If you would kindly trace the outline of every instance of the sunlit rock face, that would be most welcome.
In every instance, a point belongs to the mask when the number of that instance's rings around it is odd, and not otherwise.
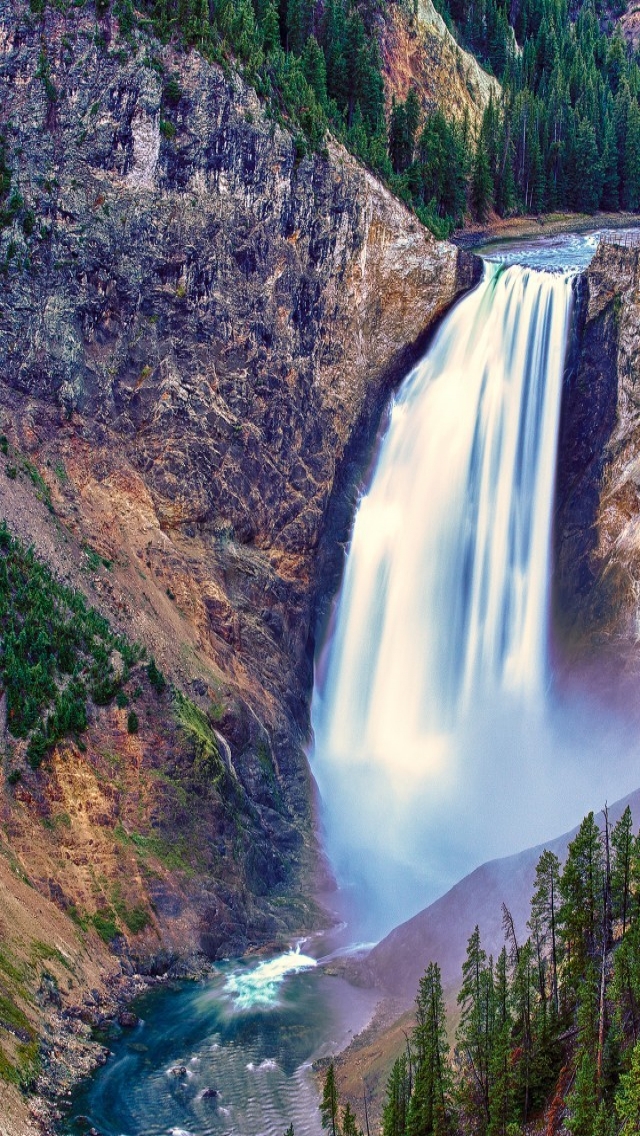
[[[389,111],[393,100],[403,101],[412,87],[419,93],[423,105],[431,112],[442,108],[447,115],[462,121],[466,118],[473,126],[480,126],[483,113],[491,98],[499,99],[502,90],[499,82],[482,68],[475,57],[458,44],[431,0],[418,0],[414,12],[400,4],[389,4],[379,30],[387,99]]]
[[[574,657],[605,650],[616,664],[637,671],[634,658],[640,624],[640,608],[638,595],[640,499],[640,432],[638,379],[640,360],[640,250],[603,244],[580,282],[577,326],[571,365],[566,379],[560,437],[556,529],[555,622],[558,644]]]

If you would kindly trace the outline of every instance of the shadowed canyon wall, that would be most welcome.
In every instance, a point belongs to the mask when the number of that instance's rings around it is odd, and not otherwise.
[[[586,659],[597,649],[619,667],[637,674],[640,561],[638,551],[640,512],[640,427],[638,385],[640,354],[640,249],[602,243],[588,270],[578,279],[576,325],[565,386],[559,445],[555,561],[555,620],[560,646],[570,657]]]

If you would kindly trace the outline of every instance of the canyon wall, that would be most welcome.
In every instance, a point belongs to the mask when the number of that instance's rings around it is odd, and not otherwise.
[[[640,519],[640,408],[638,381],[640,358],[640,248],[603,242],[589,267],[576,284],[576,325],[565,384],[558,456],[555,575],[555,623],[560,651],[571,661],[588,662],[595,652],[614,666],[616,673],[638,674],[637,646],[640,611],[640,562],[638,539]]]
[[[388,394],[420,352],[435,321],[478,278],[478,261],[431,237],[404,206],[337,144],[302,159],[291,136],[236,73],[156,42],[139,29],[123,37],[111,14],[97,20],[93,6],[33,13],[25,3],[9,0],[0,13],[3,179],[0,188],[0,514],[23,543],[32,544],[60,581],[83,592],[116,630],[147,647],[169,684],[155,692],[141,664],[132,680],[140,729],[130,735],[123,705],[89,706],[89,726],[81,740],[65,739],[36,771],[25,760],[26,743],[10,736],[1,697],[0,923],[9,971],[0,972],[0,992],[11,998],[29,1045],[40,1045],[41,1066],[20,1048],[27,1043],[0,1023],[0,1047],[13,1073],[0,1086],[0,1101],[16,1135],[35,1124],[15,1084],[53,1093],[79,1065],[88,1026],[114,1013],[114,994],[135,972],[162,973],[199,954],[214,958],[282,938],[320,919],[308,899],[317,862],[310,781],[305,757],[315,621],[349,528],[350,498]],[[175,689],[187,695],[201,716],[181,717]]]

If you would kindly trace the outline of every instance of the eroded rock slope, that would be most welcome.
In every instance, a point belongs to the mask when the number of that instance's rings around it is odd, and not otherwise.
[[[637,646],[640,611],[640,564],[638,539],[640,520],[640,405],[638,383],[640,356],[640,248],[604,242],[578,285],[576,336],[565,387],[559,451],[555,597],[556,620],[560,641],[572,657],[588,657],[595,646],[617,669],[637,673]]]

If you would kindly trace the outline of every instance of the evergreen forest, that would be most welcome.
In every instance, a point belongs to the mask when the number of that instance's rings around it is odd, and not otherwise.
[[[145,657],[145,649],[114,633],[105,617],[87,604],[83,594],[60,583],[45,564],[10,533],[4,521],[0,525],[0,685],[5,693],[7,728],[14,739],[27,739],[26,756],[31,768],[37,769],[61,739],[70,738],[83,748],[82,736],[88,725],[88,704],[105,707],[114,701],[124,709],[130,702],[125,690],[135,668]],[[147,680],[159,695],[166,683],[152,658],[146,665]],[[92,548],[85,549],[88,568],[95,570],[101,560]],[[129,712],[128,732],[137,732],[138,721],[134,710]],[[19,779],[18,767],[9,777]]]
[[[569,848],[564,866],[553,852],[545,850],[538,861],[526,940],[519,939],[509,910],[503,905],[505,945],[497,959],[486,956],[477,925],[469,938],[458,997],[459,1020],[451,1050],[439,966],[430,962],[420,982],[415,1004],[415,1026],[389,1077],[383,1115],[382,1136],[517,1136],[524,1131],[569,1131],[575,1136],[630,1136],[640,1131],[640,836],[633,836],[631,811],[628,806],[616,826],[600,829],[592,812],[585,818]],[[323,1125],[335,1136],[358,1136],[360,1130],[349,1106],[341,1109],[332,1064],[326,1075],[322,1105]]]
[[[438,236],[446,236],[470,214],[482,222],[493,209],[499,216],[555,211],[638,210],[640,206],[640,68],[637,53],[627,44],[615,19],[619,8],[605,8],[600,0],[436,0],[440,11],[458,43],[475,54],[501,84],[501,94],[488,104],[480,128],[448,118],[443,108],[425,113],[415,88],[385,114],[385,94],[379,40],[388,0],[141,0],[95,0],[98,17],[113,11],[126,38],[145,26],[163,40],[178,39],[224,65],[235,62],[265,100],[270,114],[293,128],[299,155],[322,148],[328,129],[386,181]],[[168,110],[179,103],[182,93],[175,78],[167,86]],[[412,4],[402,0],[408,20],[416,20]],[[30,0],[35,12],[43,11],[47,0]]]

